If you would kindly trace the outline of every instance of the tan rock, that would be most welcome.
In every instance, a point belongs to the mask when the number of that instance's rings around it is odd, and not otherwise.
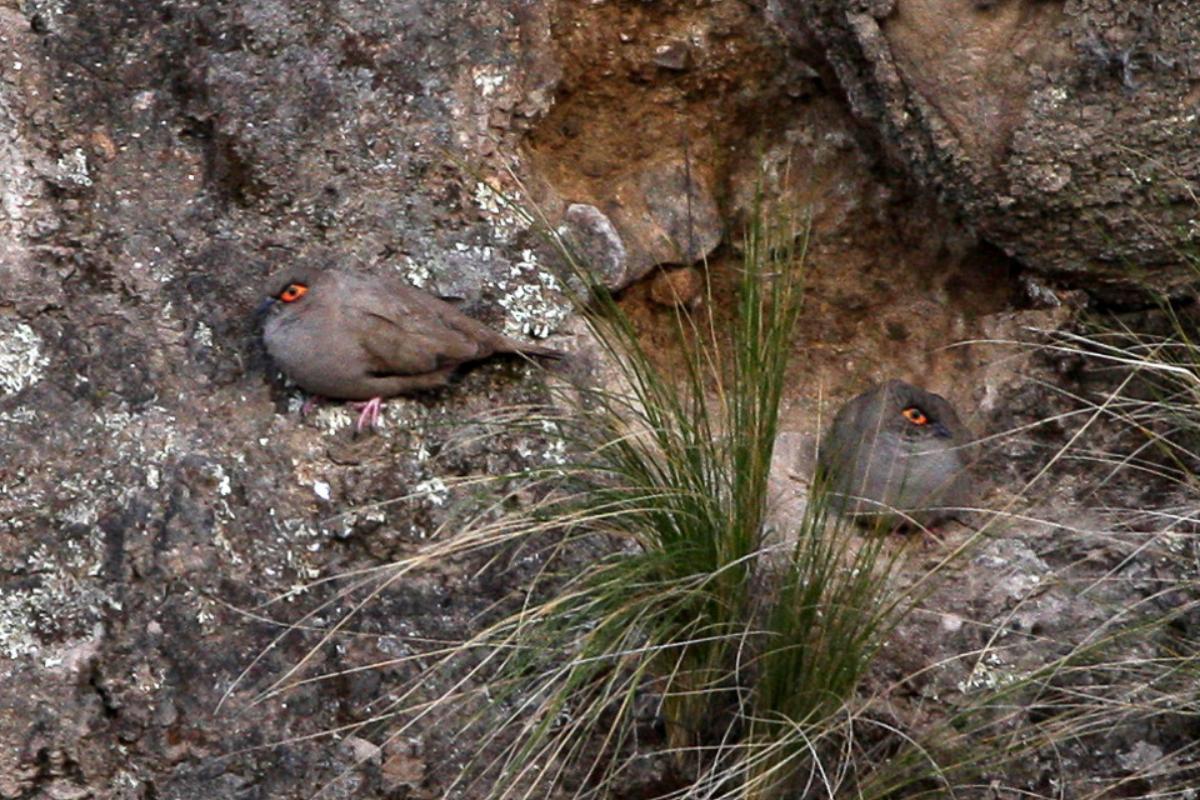
[[[662,270],[653,278],[650,289],[650,297],[657,304],[670,307],[681,306],[691,309],[695,308],[702,300],[704,289],[704,278],[700,271],[692,266],[676,269]]]

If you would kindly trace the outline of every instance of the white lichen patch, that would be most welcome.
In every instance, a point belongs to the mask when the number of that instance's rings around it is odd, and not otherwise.
[[[196,613],[197,622],[206,628],[218,620],[218,608],[212,603],[205,598],[201,598],[200,607]]]
[[[332,434],[349,427],[354,424],[355,418],[346,404],[325,404],[319,407],[313,415],[314,423],[319,429],[328,434]],[[297,414],[305,401],[301,400],[297,405],[295,412]]]
[[[211,467],[211,477],[216,484],[216,488],[219,495],[223,497],[227,497],[232,494],[232,487],[231,480],[229,476],[222,465],[214,463]]]
[[[313,580],[321,576],[320,568],[308,561],[303,551],[293,548],[289,548],[283,552],[283,560],[287,567],[299,578],[303,580]],[[307,584],[295,584],[288,589],[289,600],[308,589]],[[280,578],[282,573],[276,569],[269,567],[264,570],[272,579]],[[308,546],[305,550],[312,552],[312,548]]]
[[[423,263],[415,260],[410,257],[406,257],[404,265],[399,268],[402,276],[409,284],[417,288],[425,288],[431,281],[433,277],[431,270]]]
[[[450,497],[450,490],[442,479],[436,476],[418,483],[414,488],[414,496],[428,502],[432,505],[438,507],[444,506]]]
[[[1055,85],[1034,93],[1034,102],[1040,107],[1050,110],[1060,107],[1070,99],[1070,94],[1065,86]]]
[[[94,415],[93,419],[108,432],[116,434],[120,434],[124,432],[132,426],[134,422],[134,417],[130,412],[123,410],[117,410],[105,413],[98,413]]]
[[[566,439],[562,438],[558,425],[550,420],[543,420],[541,424],[542,431],[548,436],[544,439],[536,438],[523,439],[517,442],[515,448],[518,455],[527,462],[543,465],[561,465],[567,463],[568,459]]]
[[[561,285],[554,275],[543,269],[533,251],[526,249],[521,252],[519,260],[514,263],[510,273],[511,280],[502,280],[496,286],[502,293],[498,302],[509,313],[504,326],[506,333],[531,336],[535,338],[546,338],[570,316],[572,308],[564,293]]]
[[[63,154],[57,161],[55,166],[58,179],[65,183],[73,184],[80,187],[90,187],[93,183],[89,173],[89,167],[86,155],[82,148],[78,148]]]
[[[393,426],[400,431],[418,429],[429,416],[426,409],[418,402],[410,398],[402,396],[388,398],[383,407],[380,419],[381,424],[386,420],[389,426]],[[385,434],[389,433],[385,425]]]
[[[482,97],[487,98],[492,97],[504,84],[507,79],[507,75],[505,71],[493,65],[476,66],[472,71],[472,81]]]
[[[495,248],[484,245],[471,245],[459,242],[454,244],[454,250],[459,254],[469,261],[476,264],[489,264],[495,259]]]
[[[0,413],[0,428],[34,423],[37,419],[37,412],[35,408],[28,406],[22,406],[5,413]]]
[[[86,528],[91,526],[98,520],[101,499],[97,497],[94,486],[82,477],[77,474],[65,478],[58,485],[55,495],[58,503],[71,503],[55,516],[60,524],[74,525]]]
[[[37,635],[39,631],[53,632],[61,619],[77,621],[90,617],[96,621],[103,617],[105,606],[112,607],[112,599],[86,577],[98,575],[102,565],[103,542],[97,532],[82,540],[70,538],[58,542],[52,550],[45,545],[39,545],[26,556],[24,571],[36,577],[36,582],[27,587],[12,588],[0,594],[0,655],[10,661],[43,653],[43,647]]]
[[[73,504],[60,514],[60,520],[65,523],[85,527],[95,524],[98,518],[98,509],[95,504],[94,500],[88,499]]]
[[[497,241],[507,242],[512,240],[515,235],[529,228],[532,220],[520,211],[513,198],[505,194],[498,181],[493,179],[476,183],[473,194],[473,201],[483,214]]]
[[[39,645],[32,635],[33,626],[31,617],[35,608],[44,604],[45,593],[40,590],[32,591],[7,591],[0,595],[0,655],[10,662],[22,657],[35,654],[39,649]]]
[[[198,344],[205,347],[213,347],[213,331],[209,326],[202,322],[198,322],[193,332],[193,340]]]
[[[36,332],[26,323],[7,321],[0,323],[0,392],[7,394],[14,394],[38,382],[50,360],[42,351],[43,342]]]
[[[987,653],[975,663],[971,673],[966,679],[957,683],[957,689],[964,694],[980,689],[992,690],[1015,683],[1021,679],[1020,675],[1008,668],[1000,654],[994,650]]]
[[[141,662],[132,671],[131,677],[136,688],[145,695],[153,695],[161,689],[165,682],[165,677],[162,669],[154,666],[147,662]]]
[[[379,506],[369,506],[363,509],[351,510],[338,515],[339,528],[333,533],[338,539],[348,539],[354,532],[355,527],[361,522],[384,524],[387,520],[387,513],[385,509]]]

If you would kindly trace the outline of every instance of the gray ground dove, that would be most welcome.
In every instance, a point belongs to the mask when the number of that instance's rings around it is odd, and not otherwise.
[[[840,409],[820,445],[819,466],[828,481],[829,498],[832,508],[868,524],[899,529],[913,524],[927,527],[957,515],[972,496],[967,450],[972,438],[949,403],[943,397],[899,380],[891,380],[851,400]]]
[[[556,350],[511,339],[472,319],[444,300],[393,279],[332,269],[292,266],[273,275],[259,313],[266,314],[263,337],[267,351],[279,367],[302,388],[318,397],[365,401],[357,428],[376,423],[383,398],[441,387],[462,365],[502,353],[557,358],[564,354]]]

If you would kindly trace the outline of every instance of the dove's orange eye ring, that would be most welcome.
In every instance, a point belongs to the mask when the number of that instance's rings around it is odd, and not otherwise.
[[[929,424],[929,419],[920,408],[914,406],[903,409],[902,414],[906,420],[915,425],[922,426]]]
[[[302,284],[294,283],[288,285],[278,296],[281,301],[285,303],[292,303],[302,298],[308,292],[308,287]]]

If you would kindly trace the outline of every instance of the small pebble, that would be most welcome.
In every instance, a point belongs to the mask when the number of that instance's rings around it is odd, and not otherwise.
[[[656,47],[654,51],[653,61],[659,67],[674,71],[686,71],[690,64],[690,50],[686,42],[676,40]]]
[[[657,304],[668,307],[682,306],[690,310],[698,305],[704,290],[704,279],[699,270],[693,266],[661,271],[651,280],[650,297]]]

